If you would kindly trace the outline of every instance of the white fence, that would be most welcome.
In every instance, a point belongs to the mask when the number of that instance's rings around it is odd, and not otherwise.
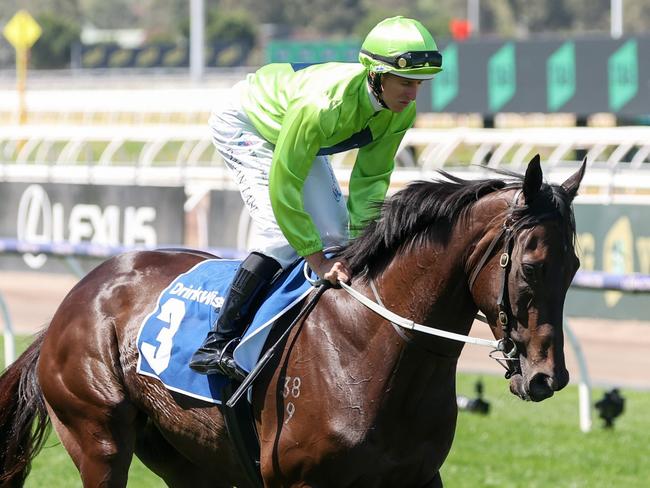
[[[0,181],[41,181],[87,183],[184,185],[189,187],[222,188],[231,184],[224,175],[222,160],[212,147],[207,125],[176,124],[172,125],[44,125],[6,126],[0,133]],[[542,156],[547,179],[560,182],[575,170],[577,150],[586,154],[589,166],[583,185],[587,192],[613,195],[633,190],[647,194],[650,190],[650,127],[478,129],[469,128],[443,129],[412,129],[407,132],[398,154],[398,168],[393,179],[397,187],[415,179],[430,178],[436,169],[462,173],[467,177],[486,177],[489,168],[501,168],[522,171],[532,155],[539,152]],[[332,159],[342,181],[346,181],[352,161],[351,153],[341,153]]]

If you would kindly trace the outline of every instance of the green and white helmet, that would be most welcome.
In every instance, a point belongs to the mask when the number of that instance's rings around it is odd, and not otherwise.
[[[400,16],[396,16],[382,21],[373,28],[367,36],[362,45],[358,60],[371,72],[382,73],[391,73],[405,78],[425,80],[433,78],[434,74],[442,71],[442,57],[433,38],[426,28],[419,21]]]

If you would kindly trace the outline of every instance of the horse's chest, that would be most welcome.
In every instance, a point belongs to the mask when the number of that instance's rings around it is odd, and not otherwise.
[[[400,431],[398,418],[394,420],[395,428],[370,427],[366,428],[347,424],[330,416],[329,422],[311,423],[309,431],[297,432],[283,439],[291,442],[282,443],[277,457],[280,461],[283,474],[280,486],[297,486],[306,480],[310,486],[327,486],[369,488],[377,488],[401,486],[426,486],[442,464],[449,451],[452,435],[446,432],[443,438],[426,439],[408,429]],[[421,428],[421,433],[428,430]]]
[[[401,450],[385,449],[386,446],[368,445],[361,445],[351,449],[336,449],[320,457],[305,456],[299,466],[292,471],[296,475],[289,478],[283,477],[280,486],[302,486],[305,482],[310,486],[327,486],[365,488],[393,488],[397,486],[410,487],[426,486],[437,472],[445,457],[431,449],[421,449],[413,448]]]

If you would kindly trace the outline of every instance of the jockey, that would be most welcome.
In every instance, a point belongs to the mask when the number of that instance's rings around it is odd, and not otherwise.
[[[359,56],[360,63],[326,63],[303,66],[281,63],[264,66],[235,86],[227,104],[212,112],[209,122],[214,143],[234,177],[254,225],[250,254],[239,267],[216,324],[190,362],[190,368],[207,375],[218,372],[235,377],[239,376],[232,355],[260,292],[269,285],[277,273],[301,256],[318,276],[333,283],[351,281],[351,271],[347,262],[339,257],[327,258],[323,252],[326,247],[345,244],[350,236],[355,236],[366,222],[377,215],[374,203],[383,201],[387,192],[397,150],[406,130],[413,126],[416,114],[415,100],[420,84],[441,70],[442,58],[431,35],[420,22],[399,16],[383,20],[371,30],[363,43]],[[350,177],[347,202],[343,196],[328,158],[333,153],[359,148]]]

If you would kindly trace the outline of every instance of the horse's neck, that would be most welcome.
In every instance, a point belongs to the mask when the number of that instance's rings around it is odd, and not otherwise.
[[[397,450],[404,448],[405,442],[409,447],[423,445],[434,436],[443,441],[436,448],[446,452],[453,436],[455,395],[455,378],[457,358],[460,352],[460,344],[442,343],[440,339],[408,333],[406,341],[386,320],[357,304],[360,315],[352,335],[354,343],[352,353],[363,359],[351,363],[342,368],[342,384],[348,384],[350,380],[366,380],[364,398],[373,400],[362,405],[363,420],[358,420],[354,428],[367,433],[358,437],[366,442],[378,439]],[[385,307],[398,314],[423,323],[426,315],[421,311],[429,307],[422,302],[431,300],[424,295],[438,296],[422,273],[409,274],[407,263],[395,263],[394,270],[391,266],[376,281],[376,288]],[[372,296],[371,288],[363,291],[368,296]],[[423,293],[413,293],[420,288]],[[437,416],[431,412],[442,412]]]
[[[382,425],[382,436],[396,435],[394,442],[398,443],[406,431],[411,438],[428,439],[434,434],[451,443],[455,416],[455,377],[457,360],[462,348],[463,343],[408,331],[409,341],[404,340],[385,320],[369,312],[363,312],[368,314],[356,329],[366,350],[381,351],[381,360],[372,364],[372,377],[377,379],[375,397],[377,401],[375,412],[378,417],[373,419],[372,425]],[[374,280],[380,298],[386,308],[402,316],[423,324],[464,334],[468,333],[476,310],[469,293],[462,261],[464,253],[460,248],[445,252],[440,248],[431,247],[399,254],[381,275]],[[394,420],[380,421],[383,416],[393,420],[397,415],[401,420],[398,434],[393,432]],[[436,417],[430,412],[446,412]],[[366,293],[371,297],[372,292],[368,287]]]
[[[384,304],[388,309],[417,323],[462,334],[468,333],[476,310],[469,293],[464,266],[464,246],[454,246],[446,250],[438,245],[431,245],[426,248],[399,254],[376,281],[377,288]],[[426,336],[415,333],[413,339],[424,344],[444,357],[459,356],[463,343],[452,343],[448,340]]]

